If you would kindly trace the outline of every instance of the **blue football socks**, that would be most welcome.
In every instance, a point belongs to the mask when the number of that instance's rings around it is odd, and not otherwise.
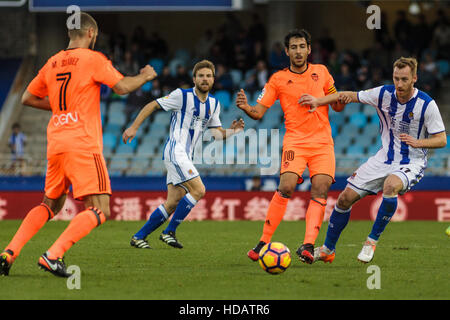
[[[369,238],[374,240],[378,240],[381,234],[382,233],[397,209],[397,196],[388,198],[383,195],[383,200],[380,206],[377,216],[375,220],[370,235],[369,233]]]
[[[176,209],[167,227],[163,232],[163,234],[167,234],[170,232],[175,232],[175,231],[179,225],[187,216],[192,209],[196,204],[197,202],[192,196],[190,193],[187,193],[180,201],[178,204]]]
[[[161,204],[150,216],[148,220],[145,224],[134,236],[135,238],[140,239],[145,239],[149,234],[155,230],[160,226],[168,219],[168,215],[163,205]]]
[[[335,206],[335,207],[330,217],[328,228],[324,245],[331,250],[335,250],[336,244],[339,238],[341,233],[346,226],[350,218],[351,206],[348,210],[343,210]]]

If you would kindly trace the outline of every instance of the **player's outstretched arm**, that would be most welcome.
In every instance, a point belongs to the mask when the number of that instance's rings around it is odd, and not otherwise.
[[[122,138],[124,143],[131,142],[136,135],[137,131],[145,119],[149,116],[155,111],[161,108],[158,103],[154,100],[143,107],[130,127],[126,129],[123,133]]]
[[[255,120],[257,120],[261,119],[268,108],[262,104],[258,103],[254,106],[250,106],[248,103],[247,98],[243,89],[241,89],[237,94],[236,104],[238,108],[239,108],[245,112],[249,117]]]
[[[430,137],[423,139],[416,139],[411,136],[407,134],[400,134],[399,137],[401,141],[414,148],[441,148],[445,147],[447,143],[447,139],[445,131],[428,136]]]
[[[323,97],[317,98],[311,95],[307,94],[302,95],[298,102],[302,105],[309,105],[310,107],[309,112],[314,112],[317,108],[317,107],[330,104],[335,111],[342,111],[345,105],[352,102],[358,102],[357,92],[347,91],[339,92],[333,94],[327,95]]]
[[[115,93],[120,95],[124,95],[134,91],[140,87],[147,82],[153,80],[157,75],[156,71],[150,65],[146,65],[145,67],[140,70],[140,74],[135,76],[127,76],[123,78],[112,88]]]
[[[48,97],[41,98],[32,94],[27,90],[26,90],[23,95],[21,101],[24,105],[39,109],[52,111],[50,110],[52,110],[49,102]]]
[[[219,140],[226,139],[231,136],[243,130],[245,126],[245,122],[242,118],[238,120],[233,120],[233,121],[229,129],[223,129],[222,127],[212,128],[210,129],[215,139],[215,140]]]

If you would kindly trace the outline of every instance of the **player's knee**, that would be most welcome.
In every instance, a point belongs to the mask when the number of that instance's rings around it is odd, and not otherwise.
[[[339,195],[336,205],[337,203],[338,208],[345,210],[349,209],[351,207],[353,203],[353,199],[350,198],[349,195],[344,192]]]
[[[385,184],[383,188],[383,195],[388,196],[394,196],[398,195],[398,194],[401,189],[400,187],[392,184]]]
[[[279,185],[278,190],[278,191],[282,196],[286,198],[290,198],[294,192],[295,190],[295,186],[292,186],[287,184],[286,184]]]
[[[192,197],[198,201],[204,197],[206,193],[206,189],[204,185],[200,185],[202,186],[199,186],[189,192],[192,196]]]

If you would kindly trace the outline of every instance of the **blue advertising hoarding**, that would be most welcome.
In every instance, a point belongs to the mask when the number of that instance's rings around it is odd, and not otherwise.
[[[57,12],[66,11],[66,8],[72,5],[78,5],[82,10],[97,11],[217,11],[241,9],[243,0],[29,0],[29,7],[30,11],[46,12],[59,11]]]

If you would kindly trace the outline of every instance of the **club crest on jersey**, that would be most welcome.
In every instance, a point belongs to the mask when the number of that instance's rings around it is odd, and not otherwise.
[[[293,81],[289,79],[287,82],[287,85],[293,84]]]
[[[408,117],[410,120],[414,119],[414,113],[413,112],[409,112]]]
[[[319,77],[317,73],[312,73],[311,76],[312,80],[317,81],[319,80]]]

